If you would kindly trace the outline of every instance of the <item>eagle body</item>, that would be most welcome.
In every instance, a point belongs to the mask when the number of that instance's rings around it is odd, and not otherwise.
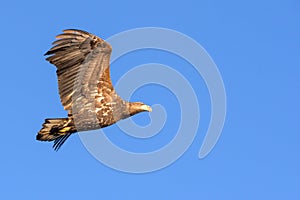
[[[81,30],[71,29],[67,29],[61,34],[56,36],[57,40],[53,42],[53,46],[45,55],[50,56],[45,59],[55,65],[57,69],[58,85],[60,98],[64,109],[68,111],[68,118],[56,118],[46,119],[42,129],[37,134],[37,140],[46,141],[54,141],[53,149],[58,150],[71,134],[82,131],[93,130],[109,126],[122,119],[124,119],[143,111],[151,112],[151,107],[140,102],[128,102],[119,97],[113,87],[110,77],[110,69],[109,67],[112,48],[109,44],[100,38],[90,33]]]

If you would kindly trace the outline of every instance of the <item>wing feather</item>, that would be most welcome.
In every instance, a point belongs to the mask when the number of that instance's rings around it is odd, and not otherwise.
[[[74,43],[78,40],[67,38],[63,38],[65,39],[54,40],[56,41],[52,42],[52,45],[60,45],[63,44],[61,45],[69,43]]]
[[[51,53],[54,52],[66,50],[70,49],[70,47],[75,47],[76,49],[77,45],[78,47],[80,43],[74,42],[66,41],[63,43],[61,43],[57,45],[52,47],[48,52],[49,54],[53,54]]]
[[[72,113],[72,106],[75,100],[81,100],[82,95],[86,96],[89,95],[95,95],[98,90],[98,84],[100,79],[106,82],[105,86],[112,88],[109,72],[109,59],[111,52],[111,46],[103,40],[92,34],[81,30],[71,29],[63,30],[63,33],[56,36],[57,40],[52,43],[54,46],[44,55],[50,55],[45,59],[57,67],[57,71],[59,91],[61,102],[65,109]],[[80,89],[76,88],[76,84],[79,84]]]
[[[84,38],[85,36],[86,35],[91,34],[87,32],[82,30],[74,29],[67,29],[62,31],[65,33],[71,33],[83,36]]]
[[[56,39],[61,39],[70,38],[78,40],[83,39],[85,39],[86,34],[84,35],[80,35],[75,33],[75,32],[73,33],[63,33],[56,36]]]

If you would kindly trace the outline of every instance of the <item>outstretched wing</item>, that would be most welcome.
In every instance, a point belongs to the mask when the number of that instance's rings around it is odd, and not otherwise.
[[[56,36],[57,40],[51,44],[55,45],[44,55],[50,55],[46,60],[55,65],[57,69],[58,82],[60,98],[65,110],[68,110],[70,115],[72,112],[74,102],[80,102],[86,106],[86,110],[89,110],[88,105],[91,103],[89,99],[94,98],[97,93],[99,85],[99,81],[105,81],[105,86],[112,90],[113,88],[110,77],[109,68],[109,61],[112,48],[109,44],[97,36],[81,30],[71,29],[64,30],[62,34]]]

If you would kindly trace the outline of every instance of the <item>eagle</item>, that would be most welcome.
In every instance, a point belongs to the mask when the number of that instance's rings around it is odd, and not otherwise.
[[[110,76],[110,57],[112,50],[111,45],[102,39],[86,31],[74,29],[68,29],[56,36],[56,40],[52,43],[53,47],[45,53],[46,60],[57,67],[56,73],[58,78],[58,86],[61,103],[66,111],[68,111],[68,116],[64,118],[50,118],[46,119],[36,137],[40,141],[54,141],[53,148],[57,151],[71,134],[78,132],[99,129],[109,126],[119,121],[144,111],[151,112],[151,107],[141,102],[129,102],[122,99],[116,92],[112,84]]]

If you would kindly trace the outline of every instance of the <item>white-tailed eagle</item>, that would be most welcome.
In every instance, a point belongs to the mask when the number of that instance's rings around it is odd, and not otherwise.
[[[102,128],[113,124],[122,119],[124,119],[143,111],[151,112],[151,107],[140,102],[127,102],[117,95],[113,87],[110,77],[110,71],[109,67],[112,48],[109,44],[102,39],[85,31],[73,29],[64,30],[62,34],[56,36],[57,40],[53,42],[53,46],[45,55],[50,56],[45,59],[55,65],[57,69],[58,85],[60,98],[64,109],[68,111],[68,117],[64,118],[52,118],[46,119],[41,130],[37,134],[36,139],[43,141],[54,141],[53,149],[58,150],[71,134],[81,131],[92,130]]]

